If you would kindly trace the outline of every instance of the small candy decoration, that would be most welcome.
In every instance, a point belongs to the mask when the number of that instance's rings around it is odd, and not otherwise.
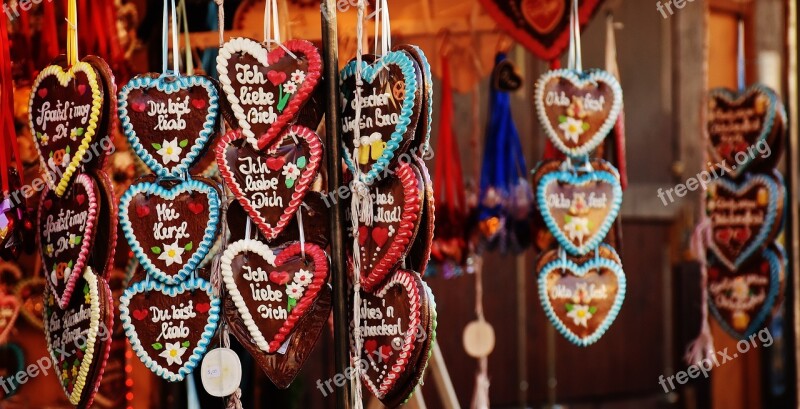
[[[217,63],[220,83],[230,105],[239,128],[247,141],[261,149],[268,145],[292,120],[311,96],[321,77],[321,57],[317,48],[310,42],[303,40],[288,40],[270,51],[267,45],[248,38],[234,38],[227,42],[220,48]]]
[[[81,407],[89,407],[102,378],[111,343],[110,330],[113,326],[113,309],[110,290],[105,280],[98,276],[88,267],[76,284],[76,292],[65,309],[58,308],[54,296],[48,287],[45,293],[45,310],[44,321],[47,344],[59,380],[71,404]]]
[[[310,243],[302,244],[298,242],[292,243],[281,249],[273,249],[260,241],[244,239],[229,245],[221,259],[222,278],[228,292],[249,335],[242,343],[252,342],[262,351],[269,354],[275,353],[291,335],[316,300],[322,287],[326,284],[329,271],[327,256],[322,248]]]
[[[709,187],[706,200],[706,212],[711,222],[711,239],[708,245],[709,249],[724,266],[735,272],[746,260],[760,249],[769,245],[776,236],[782,226],[784,195],[783,183],[765,174],[755,174],[738,183],[725,179],[717,179]]]
[[[762,163],[775,164],[781,155],[782,139],[786,122],[786,112],[776,93],[768,87],[756,84],[741,93],[722,88],[711,90],[708,99],[707,131],[709,140],[709,153],[714,163],[727,163],[727,172],[734,180],[750,169]],[[769,151],[769,158],[765,155]]]
[[[363,174],[361,181],[370,185],[377,179],[382,178],[385,170],[392,167],[399,155],[407,150],[414,139],[422,108],[422,92],[418,92],[418,81],[420,66],[404,51],[391,51],[371,64],[367,61],[376,60],[375,56],[365,56],[360,67],[362,83],[360,90],[361,94],[356,99],[356,84],[357,60],[350,61],[340,73],[340,79],[343,108],[342,112],[344,157],[345,162],[350,170],[354,172],[357,165]],[[355,110],[357,102],[361,104],[360,124],[356,124]],[[360,138],[356,142],[353,131],[357,125],[360,130]]]
[[[200,278],[191,278],[175,286],[168,286],[160,282],[147,280],[134,284],[125,291],[120,300],[120,319],[133,350],[146,367],[169,382],[182,381],[200,362],[217,328],[220,309],[220,299],[214,295],[211,284]]]
[[[60,308],[66,308],[70,301],[75,285],[87,266],[87,262],[92,253],[96,233],[95,228],[98,222],[99,206],[99,192],[95,181],[88,174],[80,174],[71,187],[67,190],[61,199],[54,190],[46,189],[40,201],[38,217],[40,221],[38,227],[38,238],[45,276],[51,288],[51,292]],[[108,246],[104,242],[101,246]]]
[[[217,230],[220,213],[220,198],[217,189],[210,184],[214,182],[200,180],[156,182],[153,177],[145,177],[130,187],[120,199],[119,212],[121,228],[134,254],[146,271],[155,278],[169,285],[178,284],[189,276],[206,256],[217,237]]]
[[[301,126],[291,126],[284,131],[263,151],[259,151],[247,144],[242,131],[231,131],[221,139],[216,148],[216,156],[220,171],[228,187],[248,214],[268,240],[276,238],[293,219],[305,196],[317,176],[322,157],[322,144],[318,135],[309,129]]]
[[[58,196],[62,196],[74,174],[87,154],[93,154],[92,162],[98,161],[101,152],[89,153],[87,151],[97,135],[98,124],[102,119],[105,90],[99,77],[93,66],[86,62],[79,62],[66,69],[56,65],[51,65],[42,70],[33,84],[29,106],[29,125],[35,141],[48,186]]]
[[[560,151],[571,157],[585,156],[597,147],[613,128],[622,107],[623,96],[621,87],[615,77],[602,70],[583,71],[560,69],[545,73],[537,82],[534,100],[539,120],[549,138]]]
[[[622,193],[617,171],[610,164],[606,164],[606,170],[595,170],[580,172],[565,170],[556,170],[543,174],[538,181],[536,195],[538,207],[546,225],[561,246],[569,253],[575,255],[585,255],[595,249],[603,240],[616,219],[622,200]]]
[[[745,339],[762,328],[772,312],[780,293],[781,277],[785,267],[783,260],[779,255],[780,251],[773,245],[750,258],[747,262],[733,270],[722,264],[712,262],[708,269],[708,299],[710,310],[724,329],[736,339]]]
[[[409,164],[400,162],[394,172],[395,176],[381,181],[370,188],[370,195],[374,201],[371,213],[357,215],[358,233],[358,244],[360,248],[361,284],[365,291],[370,292],[385,279],[407,254],[419,229],[422,204],[425,188],[419,171]]]
[[[178,76],[149,73],[134,78],[122,88],[118,100],[118,112],[123,130],[129,141],[133,150],[156,175],[177,177],[184,175],[199,157],[209,139],[215,135],[218,119],[218,93],[215,81],[205,76]]]
[[[560,256],[556,250],[544,253],[537,264],[539,292],[540,300],[548,318],[558,331],[569,341],[579,346],[587,346],[596,342],[608,329],[616,317],[624,299],[626,288],[626,280],[617,253],[609,246],[602,246],[597,249],[597,253],[578,258],[570,256]]]

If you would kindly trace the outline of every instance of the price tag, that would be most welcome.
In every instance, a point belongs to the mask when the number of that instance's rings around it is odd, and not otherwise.
[[[202,362],[200,370],[202,383],[205,390],[211,395],[217,397],[221,397],[228,396],[234,393],[240,384],[242,376],[242,369],[240,360],[235,352],[228,348],[218,348],[208,352]]]

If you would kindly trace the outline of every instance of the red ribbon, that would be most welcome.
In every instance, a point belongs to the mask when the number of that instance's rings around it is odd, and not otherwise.
[[[49,62],[55,59],[59,53],[59,41],[57,33],[57,23],[54,3],[50,1],[45,1],[43,4],[43,21],[41,33],[41,39],[40,44],[43,45],[44,58]]]
[[[452,97],[452,88],[448,60],[443,56],[442,61],[442,80],[439,137],[437,149],[439,156],[434,175],[434,184],[444,196],[444,200],[440,201],[437,197],[437,202],[459,214],[464,214],[466,209],[465,191],[461,163],[457,141],[453,134],[452,123],[454,113]]]

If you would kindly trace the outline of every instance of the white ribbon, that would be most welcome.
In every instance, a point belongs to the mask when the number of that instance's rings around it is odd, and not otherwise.
[[[179,63],[179,58],[178,27],[177,22],[175,1],[171,0],[170,3],[172,8],[171,15],[171,23],[172,27],[171,31],[173,51],[172,53],[173,67],[172,74],[176,76],[180,76]],[[168,15],[170,15],[168,2],[165,0],[164,4],[162,26],[162,73],[167,74],[168,72],[168,45],[170,29],[169,28],[169,20]]]

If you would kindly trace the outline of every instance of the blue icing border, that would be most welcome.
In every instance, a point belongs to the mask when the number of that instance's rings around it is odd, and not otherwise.
[[[126,335],[130,342],[132,349],[147,368],[159,376],[171,382],[182,381],[186,375],[189,375],[201,360],[216,331],[218,325],[221,299],[214,295],[211,283],[199,278],[194,278],[175,286],[168,286],[160,282],[147,280],[136,283],[126,289],[120,299],[120,318]],[[209,319],[205,326],[198,345],[194,348],[191,355],[177,373],[168,370],[157,363],[149,356],[142,346],[134,327],[131,323],[130,313],[128,308],[131,298],[137,294],[154,291],[171,296],[197,290],[206,291],[211,301],[211,308],[209,312]]]
[[[770,234],[776,222],[777,210],[777,197],[779,193],[776,181],[762,174],[750,175],[742,183],[738,184],[727,179],[717,179],[713,183],[721,186],[731,192],[737,195],[742,192],[749,189],[758,182],[762,182],[768,188],[770,193],[768,206],[763,225],[759,233],[749,246],[742,251],[736,259],[732,261],[723,256],[713,239],[709,242],[709,246],[716,257],[720,261],[727,267],[732,270],[736,270],[757,250],[765,244],[765,240]],[[709,206],[706,202],[706,213]]]
[[[432,130],[433,112],[433,101],[434,95],[433,82],[433,78],[430,65],[425,54],[421,48],[415,45],[410,45],[419,55],[423,73],[423,77],[428,84],[426,92],[427,96],[427,107],[428,123],[425,132],[424,140],[420,144],[421,155],[430,150],[430,139]]]
[[[536,189],[536,198],[539,211],[548,229],[561,246],[570,254],[582,256],[597,248],[609,231],[617,217],[621,206],[623,194],[619,180],[612,172],[604,170],[594,170],[583,174],[579,176],[571,171],[560,170],[548,173],[541,178]],[[576,246],[561,230],[550,212],[546,211],[547,207],[547,199],[545,195],[546,186],[552,181],[562,182],[574,185],[583,185],[590,182],[599,181],[611,184],[614,200],[610,204],[611,208],[608,215],[600,226],[596,230],[595,234],[581,246]]]
[[[780,274],[781,264],[776,254],[768,248],[764,248],[762,254],[768,262],[770,266],[770,286],[764,304],[744,333],[737,332],[722,318],[721,314],[709,295],[708,302],[709,310],[723,329],[733,337],[739,340],[745,339],[751,335],[756,333],[766,321],[767,317],[771,314],[772,310],[780,289]]]
[[[745,96],[753,92],[758,92],[768,97],[770,101],[770,108],[765,119],[765,125],[762,131],[754,145],[763,140],[765,144],[767,138],[772,131],[775,121],[776,116],[780,115],[784,124],[787,124],[785,108],[781,103],[780,111],[776,109],[780,101],[775,91],[765,85],[759,84],[753,84],[742,93],[725,88],[715,88],[708,92],[709,97],[721,97],[730,101],[736,101]],[[747,157],[746,161],[741,164],[738,163],[728,171],[733,178],[737,178],[744,174],[746,169],[751,165],[755,158],[750,155],[746,155]],[[707,126],[704,130],[705,135],[709,135]]]
[[[602,143],[605,138],[615,125],[623,106],[624,96],[621,86],[616,78],[606,71],[598,69],[592,69],[584,71],[565,69],[558,69],[546,72],[536,81],[534,96],[534,101],[539,121],[546,134],[557,149],[566,155],[575,158],[585,157],[598,146]],[[610,86],[614,94],[620,97],[613,102],[609,115],[593,137],[580,148],[568,148],[561,139],[547,117],[544,105],[544,84],[554,77],[560,77],[568,80],[574,84],[580,86],[587,83],[593,83],[597,79],[601,79]]]
[[[121,90],[118,97],[118,106],[117,110],[123,132],[128,140],[133,150],[152,171],[161,177],[177,177],[185,173],[199,157],[209,139],[213,136],[218,117],[218,107],[219,93],[217,87],[210,78],[203,76],[183,76],[179,77],[163,75],[157,78],[138,76],[129,81]],[[209,97],[209,108],[203,128],[195,142],[191,147],[190,152],[176,165],[169,167],[164,166],[149,153],[140,142],[128,115],[128,95],[133,90],[155,88],[160,91],[170,94],[189,87],[200,86],[207,90]]]
[[[393,64],[398,66],[403,74],[406,86],[406,92],[397,125],[382,155],[373,165],[369,172],[362,174],[361,180],[367,184],[372,184],[389,165],[401,143],[411,121],[417,84],[415,72],[412,59],[402,51],[391,51],[372,64],[361,61],[361,73],[362,79],[368,82],[372,82],[377,74],[387,65]],[[357,62],[351,60],[340,73],[340,84],[350,77],[355,75]],[[345,143],[342,141],[343,157],[348,168],[355,174],[356,167]]]
[[[153,182],[144,182],[131,185],[120,199],[119,208],[120,226],[135,256],[148,274],[168,285],[174,285],[181,282],[194,271],[203,260],[216,240],[217,226],[219,219],[220,200],[217,190],[213,187],[198,180],[187,180],[170,189],[166,189]],[[127,209],[133,197],[140,193],[154,195],[168,199],[174,199],[179,193],[195,191],[207,194],[209,201],[209,221],[201,241],[198,245],[198,249],[175,276],[171,276],[154,266],[134,234]]]
[[[580,266],[569,259],[551,261],[541,269],[537,282],[541,304],[548,319],[553,325],[567,340],[576,345],[584,347],[591,345],[601,338],[615,320],[620,310],[625,298],[627,282],[622,266],[614,261],[606,258],[593,258]],[[594,333],[584,338],[578,336],[567,328],[557,316],[548,298],[546,286],[546,276],[554,270],[563,268],[569,269],[579,277],[584,276],[589,270],[602,268],[606,268],[614,273],[618,281],[618,291],[613,304],[606,317]],[[617,253],[609,246],[605,246],[613,252]]]

